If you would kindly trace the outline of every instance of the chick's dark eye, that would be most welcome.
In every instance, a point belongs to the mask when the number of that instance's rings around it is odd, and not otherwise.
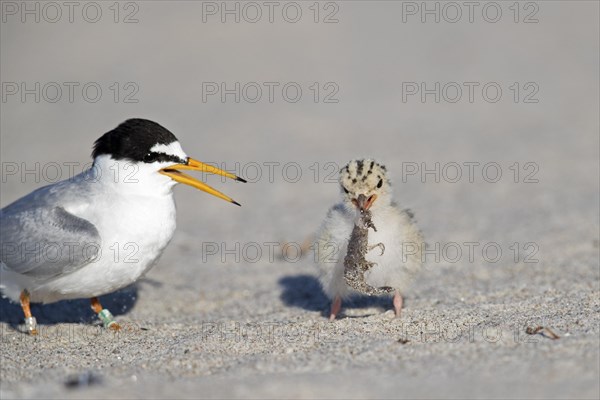
[[[347,194],[350,192],[343,186],[342,187],[343,191]]]
[[[381,179],[380,179],[377,185],[377,188],[381,188],[383,184],[383,180]]]

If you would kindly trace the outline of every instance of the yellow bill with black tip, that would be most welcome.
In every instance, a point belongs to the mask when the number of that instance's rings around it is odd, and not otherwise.
[[[159,172],[164,175],[168,176],[177,182],[191,186],[239,206],[241,205],[228,196],[222,193],[201,181],[196,179],[191,176],[179,171],[180,170],[192,170],[224,176],[238,181],[245,182],[245,180],[233,174],[215,167],[190,158],[189,157],[186,164],[177,164],[161,169]]]
[[[212,174],[220,175],[238,181],[246,183],[246,180],[233,174],[208,164],[199,161],[188,157],[188,164],[178,164],[168,168],[170,169],[175,167],[180,170],[194,170]]]

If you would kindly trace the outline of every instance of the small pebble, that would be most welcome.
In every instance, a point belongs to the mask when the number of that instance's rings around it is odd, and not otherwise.
[[[90,371],[87,371],[80,374],[69,376],[64,383],[67,388],[72,389],[87,387],[100,384],[102,383],[102,378],[101,376]]]

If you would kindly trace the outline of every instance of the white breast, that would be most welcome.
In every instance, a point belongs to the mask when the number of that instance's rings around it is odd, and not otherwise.
[[[171,194],[153,196],[128,194],[124,195],[109,192],[101,196],[95,196],[95,202],[90,204],[79,204],[65,207],[66,210],[93,223],[99,231],[102,240],[100,254],[89,264],[73,273],[42,283],[31,289],[32,300],[47,303],[63,299],[84,298],[97,296],[109,293],[129,285],[136,281],[153,266],[173,236],[176,224],[174,200]]]
[[[375,248],[367,254],[366,259],[376,264],[373,268],[365,273],[365,281],[370,285],[376,287],[392,287],[403,292],[410,286],[421,266],[419,257],[407,257],[407,245],[421,245],[422,238],[416,226],[397,208],[390,206],[373,212],[373,220],[378,232],[369,231],[369,245],[384,244],[385,250],[382,256],[379,248]]]

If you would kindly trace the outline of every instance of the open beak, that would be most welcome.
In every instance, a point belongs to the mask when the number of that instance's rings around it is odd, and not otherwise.
[[[361,212],[363,212],[369,209],[377,198],[377,197],[376,193],[367,198],[364,194],[360,194],[357,199],[353,199],[352,202]]]
[[[215,167],[190,158],[188,158],[186,164],[176,164],[159,170],[160,173],[169,177],[175,181],[181,183],[191,186],[239,206],[242,205],[233,200],[233,199],[191,176],[181,172],[178,170],[189,170],[200,171],[206,173],[221,175],[238,181],[245,182],[245,180],[233,174]]]

